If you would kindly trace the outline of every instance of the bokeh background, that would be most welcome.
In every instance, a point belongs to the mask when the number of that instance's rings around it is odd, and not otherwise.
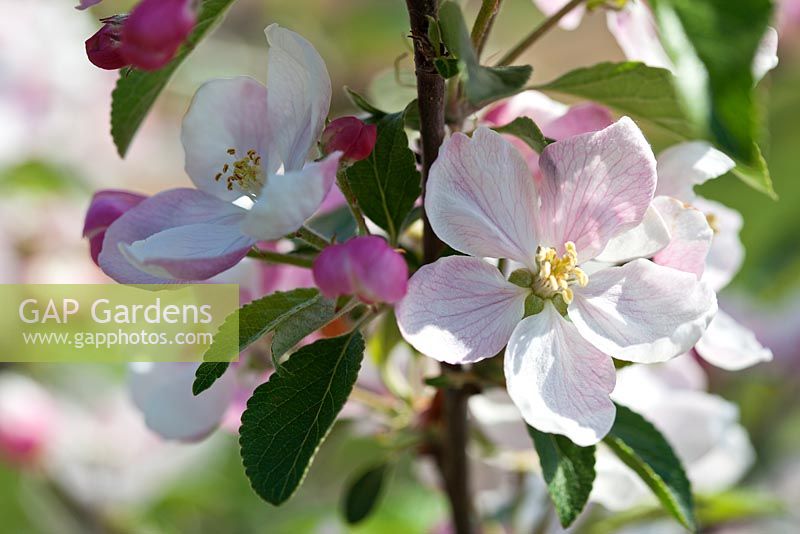
[[[212,77],[249,74],[263,81],[267,72],[263,27],[274,21],[305,35],[324,56],[333,80],[333,116],[354,111],[341,87],[348,85],[387,110],[402,109],[413,95],[405,3],[401,0],[238,0],[222,26],[187,60],[148,118],[125,161],[118,158],[108,132],[109,97],[117,75],[95,69],[85,58],[82,42],[98,29],[98,18],[127,10],[133,2],[109,0],[87,12],[75,11],[71,0],[0,0],[0,283],[92,283],[106,280],[89,258],[87,243],[81,239],[82,218],[92,192],[101,188],[123,188],[148,193],[187,184],[179,138],[180,120],[197,86]],[[0,382],[11,374],[29,376],[50,393],[41,400],[34,385],[14,392],[41,404],[51,440],[46,466],[0,457],[0,532],[153,532],[288,532],[429,532],[442,523],[447,508],[436,490],[419,481],[409,458],[402,459],[377,514],[357,528],[345,527],[337,513],[343,482],[378,455],[378,446],[351,422],[340,423],[322,449],[297,497],[279,510],[260,501],[251,491],[241,468],[235,434],[223,429],[201,444],[183,445],[163,442],[147,430],[124,390],[124,369],[111,366],[0,366]],[[769,519],[787,527],[800,502],[800,217],[800,20],[781,19],[780,63],[759,88],[767,124],[766,154],[780,201],[773,201],[728,175],[703,186],[700,193],[738,209],[746,221],[741,236],[748,252],[744,268],[719,298],[774,351],[775,361],[736,374],[711,370],[711,390],[738,404],[759,458],[742,485],[783,502],[783,518]],[[572,68],[624,57],[607,31],[603,14],[594,14],[576,32],[553,31],[523,58],[534,66],[534,82],[544,82]],[[542,20],[530,0],[506,0],[485,55],[490,58]],[[479,2],[465,1],[468,20]]]

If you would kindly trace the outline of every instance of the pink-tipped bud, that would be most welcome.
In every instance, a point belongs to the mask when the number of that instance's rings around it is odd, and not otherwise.
[[[171,61],[180,47],[193,30],[197,20],[196,6],[194,0],[142,0],[130,13],[122,29],[122,54],[129,63],[138,68],[145,70],[158,70]]]
[[[121,50],[121,35],[123,23],[125,19],[125,15],[109,17],[103,20],[104,25],[93,35],[85,42],[87,56],[91,63],[102,69],[109,70],[116,70],[126,66],[130,63],[123,57]]]
[[[343,244],[333,245],[325,248],[314,261],[313,272],[315,283],[326,297],[333,298],[343,295],[354,295],[364,302],[369,303],[385,302],[394,303],[402,299],[407,292],[408,268],[403,256],[389,246],[383,238],[376,236],[365,236],[352,239]]]
[[[24,376],[11,373],[2,373],[0,377],[0,457],[14,464],[25,466],[36,462],[53,433],[56,422],[56,410],[54,401],[41,386]]]
[[[324,130],[320,140],[323,151],[326,155],[336,151],[343,151],[342,161],[351,163],[365,159],[370,155],[376,143],[377,133],[377,127],[373,124],[367,124],[354,116],[345,116],[332,121]]]
[[[95,193],[86,214],[83,232],[83,236],[89,239],[92,258],[96,265],[101,251],[106,230],[109,226],[126,212],[137,205],[148,197],[135,193],[116,190],[103,190]]]

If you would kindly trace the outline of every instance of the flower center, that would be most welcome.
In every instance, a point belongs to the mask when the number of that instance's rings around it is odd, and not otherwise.
[[[577,266],[577,252],[573,242],[566,242],[565,247],[566,252],[560,258],[553,247],[538,247],[535,259],[538,272],[534,273],[531,287],[536,295],[544,299],[552,299],[559,294],[567,305],[573,301],[573,292],[570,286],[577,284],[582,287],[586,286],[588,282],[588,277],[582,269]]]
[[[225,180],[227,189],[231,191],[235,188],[247,195],[253,196],[257,196],[264,184],[264,174],[261,167],[261,156],[253,149],[248,150],[245,157],[237,159],[237,151],[233,148],[228,148],[227,153],[234,158],[233,164],[225,163],[220,171],[215,177],[215,181]]]
[[[707,213],[706,216],[707,221],[712,230],[715,235],[719,233],[720,230],[718,217],[713,213]]]

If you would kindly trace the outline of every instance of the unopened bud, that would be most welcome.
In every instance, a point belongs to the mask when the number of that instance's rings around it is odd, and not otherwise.
[[[124,15],[109,17],[101,21],[105,23],[100,29],[85,42],[87,56],[91,63],[102,69],[109,70],[116,70],[126,66],[130,63],[123,57],[121,50],[121,35],[123,23],[125,19]]]
[[[365,159],[369,156],[374,148],[377,137],[377,127],[373,124],[367,124],[354,116],[345,116],[332,121],[325,129],[320,140],[323,151],[326,155],[339,150],[343,153],[341,160],[347,163],[351,163]]]
[[[344,295],[354,295],[364,302],[369,303],[385,302],[393,303],[402,299],[407,292],[408,269],[405,259],[382,238],[377,236],[363,236],[354,238],[343,244],[333,245],[325,248],[314,261],[313,272],[315,283],[325,296],[332,298]]]
[[[96,192],[87,211],[83,232],[83,236],[90,240],[90,250],[93,261],[97,264],[99,255],[102,249],[103,241],[107,228],[127,211],[137,205],[148,197],[131,192],[115,190],[103,190]]]
[[[196,6],[194,0],[142,0],[130,13],[122,29],[122,54],[129,63],[138,68],[145,70],[156,70],[163,67],[172,60],[179,48],[194,29],[197,19]]]

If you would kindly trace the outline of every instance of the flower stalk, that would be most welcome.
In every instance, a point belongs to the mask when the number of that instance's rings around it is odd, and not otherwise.
[[[277,264],[290,265],[305,268],[311,268],[313,264],[313,258],[294,254],[286,254],[262,249],[254,248],[248,252],[247,257],[270,263]]]

